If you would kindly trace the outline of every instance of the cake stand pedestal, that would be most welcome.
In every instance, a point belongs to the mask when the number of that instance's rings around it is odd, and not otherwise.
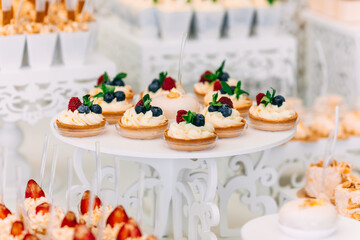
[[[219,209],[214,202],[217,193],[218,181],[218,168],[215,158],[232,156],[236,159],[242,159],[242,155],[265,150],[286,142],[292,138],[295,133],[295,129],[281,132],[266,132],[249,128],[243,136],[231,139],[219,139],[213,149],[197,152],[182,152],[169,149],[164,139],[144,140],[136,140],[125,138],[119,135],[114,125],[107,126],[104,133],[96,137],[82,138],[74,138],[61,136],[57,130],[55,117],[51,123],[51,129],[54,136],[60,140],[76,147],[74,154],[74,167],[82,185],[72,189],[79,193],[91,187],[91,181],[85,175],[83,170],[82,157],[85,150],[95,152],[95,143],[99,141],[101,152],[113,156],[118,160],[133,161],[151,166],[157,174],[158,178],[145,178],[145,188],[152,188],[156,186],[155,235],[161,237],[165,235],[169,218],[170,206],[172,205],[174,239],[183,239],[183,220],[187,219],[188,239],[217,239],[215,234],[211,231],[211,227],[218,225],[220,218]],[[248,183],[255,186],[258,176],[265,179],[268,175],[268,170],[258,171],[256,170],[265,168],[261,165],[254,166],[251,162],[246,161],[250,171],[247,175]],[[115,179],[115,167],[107,167],[102,169],[102,176],[111,175],[111,179]],[[127,191],[136,192],[137,184]],[[127,192],[124,197],[132,195]],[[221,199],[223,193],[219,192],[219,196]],[[271,175],[276,178],[276,172]]]

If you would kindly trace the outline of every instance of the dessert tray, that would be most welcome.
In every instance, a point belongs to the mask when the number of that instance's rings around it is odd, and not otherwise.
[[[294,238],[289,236],[282,232],[279,226],[278,220],[279,216],[278,214],[271,214],[273,215],[264,216],[250,221],[243,226],[241,233],[242,239],[247,240],[258,240],[269,239],[286,240],[305,239],[299,236],[301,238]],[[360,232],[360,222],[347,218],[339,216],[338,219],[337,230],[331,236],[320,239],[326,240],[351,239],[356,239]],[[263,230],[258,231],[260,225]],[[319,239],[319,238],[310,238],[312,239]]]

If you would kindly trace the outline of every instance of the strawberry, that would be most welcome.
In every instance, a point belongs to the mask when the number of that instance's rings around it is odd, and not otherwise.
[[[29,233],[28,233],[24,236],[23,240],[39,240],[37,236],[36,238],[36,236]]]
[[[100,85],[105,82],[104,75],[103,73],[98,79],[97,81],[97,85]]]
[[[40,213],[39,212],[43,215],[47,213],[49,213],[50,209],[50,204],[46,202],[45,202],[41,204],[36,207],[36,214]]]
[[[183,110],[179,110],[177,113],[176,120],[177,123],[179,123],[183,121],[184,121],[183,116],[183,115],[187,114],[187,111]]]
[[[81,214],[83,214],[83,215],[87,213],[89,209],[90,199],[91,194],[89,190],[85,191],[82,197],[80,205]],[[102,205],[101,200],[96,196],[95,195],[95,200],[94,202],[93,209],[98,208]]]
[[[74,228],[76,226],[77,222],[76,216],[74,212],[70,211],[68,211],[65,216],[61,224],[61,228],[65,227],[66,226],[72,228]]]
[[[218,101],[223,104],[227,104],[230,108],[233,108],[233,103],[231,99],[227,97],[221,97]]]
[[[72,97],[69,102],[68,106],[68,110],[71,110],[73,112],[78,109],[79,106],[83,104],[82,103],[79,98],[75,97]]]
[[[31,198],[36,199],[41,197],[45,197],[45,195],[43,191],[39,185],[32,179],[30,179],[27,184],[27,186],[25,192],[25,198]]]
[[[0,219],[5,219],[10,213],[11,215],[11,211],[7,208],[6,207],[4,204],[0,204]]]
[[[128,217],[126,212],[122,205],[117,207],[113,211],[109,216],[107,220],[107,224],[108,224],[113,228],[116,223],[121,223],[126,222],[128,221]]]
[[[214,91],[218,91],[221,90],[222,86],[221,87],[221,82],[218,80],[217,79],[214,83],[213,89]]]
[[[139,100],[137,104],[136,105],[136,106],[141,105],[143,105],[143,100],[141,100],[143,99]]]
[[[137,225],[129,222],[127,222],[121,227],[117,236],[117,240],[125,240],[129,238],[135,238],[142,237],[141,231],[140,230]]]
[[[93,240],[97,239],[95,237],[90,230],[90,229],[87,228],[86,225],[82,224],[77,224],[75,227],[74,233],[74,237],[73,240]]]
[[[171,89],[176,87],[176,84],[174,79],[170,77],[166,77],[164,80],[163,84],[162,85],[162,89],[170,91]]]
[[[212,72],[208,70],[206,71],[202,74],[200,80],[198,81],[202,83],[206,82],[210,82],[210,80],[204,77],[207,75],[213,74],[212,73]]]
[[[24,226],[22,222],[20,221],[15,221],[12,225],[10,234],[15,237],[21,235],[24,230]]]
[[[267,95],[263,94],[265,93],[259,93],[256,97],[257,105],[260,105],[261,103],[262,98]]]

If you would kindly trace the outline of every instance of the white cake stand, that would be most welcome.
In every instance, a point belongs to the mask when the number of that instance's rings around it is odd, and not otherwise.
[[[165,236],[171,202],[172,206],[174,239],[181,239],[183,235],[183,214],[188,219],[188,239],[217,239],[210,229],[213,226],[218,225],[220,218],[219,210],[214,200],[217,193],[218,179],[218,170],[215,158],[220,157],[237,156],[265,150],[289,141],[295,135],[295,129],[281,132],[269,132],[256,130],[251,128],[247,129],[243,136],[235,138],[217,140],[216,146],[212,149],[198,152],[183,152],[171,150],[163,139],[147,140],[135,140],[121,137],[114,126],[107,126],[103,134],[95,137],[81,138],[64,137],[58,133],[54,118],[51,122],[51,130],[55,137],[64,142],[76,147],[74,154],[74,168],[84,188],[89,188],[91,185],[83,170],[82,157],[85,150],[95,151],[95,142],[100,142],[101,152],[115,157],[121,160],[143,163],[154,168],[158,175],[156,179],[145,178],[145,188],[151,188],[158,186],[158,192],[156,196],[156,205],[155,213],[156,217],[154,234],[159,237]],[[111,174],[115,175],[115,169],[107,169],[103,176]],[[182,202],[184,198],[186,202],[185,208]],[[257,180],[259,176],[250,176]],[[260,168],[258,164],[253,168]],[[195,173],[194,170],[203,170]],[[258,174],[255,170],[253,174]],[[130,190],[134,192],[134,187]]]
[[[287,235],[282,232],[279,227],[278,220],[279,216],[280,215],[276,214],[260,217],[246,223],[241,230],[242,240],[262,240],[266,239],[287,240],[307,240],[302,238],[294,238]],[[357,239],[360,233],[360,222],[352,219],[339,216],[338,222],[337,229],[334,234],[324,238],[320,238],[323,240],[338,240]]]

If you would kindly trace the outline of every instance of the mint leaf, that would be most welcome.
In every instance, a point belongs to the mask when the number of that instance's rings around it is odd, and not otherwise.
[[[118,74],[117,74],[114,79],[119,78],[123,79],[127,77],[127,74],[122,72]]]
[[[217,101],[218,96],[218,92],[215,92],[217,93],[213,94],[212,98],[212,102],[209,103],[209,105],[221,107],[223,105],[221,103]]]
[[[270,5],[273,5],[276,1],[277,0],[267,0]]]
[[[152,101],[149,95],[150,94],[146,94],[143,98],[142,101],[143,99],[143,104],[147,111],[148,109],[149,111],[151,101]]]
[[[106,71],[104,74],[104,83],[106,83],[110,81],[110,79]]]
[[[183,115],[183,119],[184,119],[186,123],[193,123],[193,119],[195,118],[196,113],[194,113],[190,111],[188,111],[186,115]]]
[[[235,93],[233,93],[231,88],[225,81],[221,81],[221,85],[223,90],[229,95],[233,95]]]
[[[276,91],[274,88],[271,88],[273,91],[271,98],[271,100],[275,97]]]
[[[236,89],[235,87],[234,94],[236,95],[236,99],[238,100],[240,96],[240,95],[245,94],[249,95],[249,93],[241,89],[241,81],[238,81],[237,84]]]
[[[93,101],[90,100],[90,95],[88,94],[84,96],[83,97],[83,104],[89,107],[91,107],[93,105]]]
[[[203,77],[206,79],[210,80],[212,82],[216,80],[217,80],[218,76],[215,74],[207,74]]]
[[[163,83],[165,78],[167,77],[168,73],[166,72],[161,72],[159,75],[160,86],[162,86]]]
[[[216,74],[218,78],[219,76],[223,71],[225,65],[225,61],[224,59],[221,65],[216,71]]]
[[[104,93],[103,92],[99,92],[99,93],[93,96],[93,98],[103,98],[104,97]]]

